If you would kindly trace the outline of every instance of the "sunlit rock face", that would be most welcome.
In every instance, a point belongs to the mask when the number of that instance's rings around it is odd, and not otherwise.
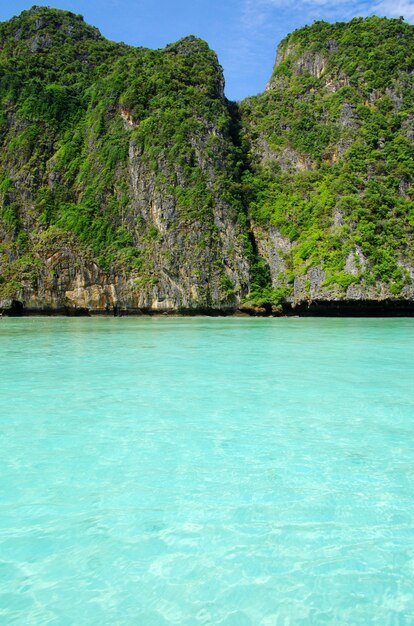
[[[378,301],[406,299],[413,293],[414,241],[412,214],[413,191],[412,146],[413,94],[414,78],[404,50],[413,46],[413,27],[401,21],[375,18],[357,18],[348,23],[330,24],[319,22],[294,32],[280,43],[273,72],[264,94],[246,100],[240,104],[245,134],[250,144],[252,176],[248,179],[254,190],[249,216],[258,248],[269,265],[273,289],[282,288],[284,300],[294,303],[321,301]]]

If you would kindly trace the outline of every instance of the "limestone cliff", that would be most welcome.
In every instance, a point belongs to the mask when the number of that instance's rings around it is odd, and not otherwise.
[[[3,64],[3,111],[0,196],[3,212],[0,224],[2,292],[3,301],[18,300],[29,310],[77,308],[95,310],[233,310],[249,287],[250,243],[246,238],[244,209],[238,185],[237,150],[232,139],[233,123],[224,93],[224,80],[216,56],[203,41],[191,36],[158,52],[109,43],[74,14],[37,7],[1,27]]]
[[[413,103],[413,27],[400,20],[374,18],[357,18],[346,24],[328,24],[321,22],[294,32],[279,47],[274,70],[265,93],[241,103],[246,139],[251,145],[251,169],[245,177],[251,189],[250,218],[258,249],[269,265],[273,289],[284,289],[284,298],[296,305],[318,301],[357,301],[414,300],[414,270]]]
[[[20,312],[234,312],[240,307],[248,312],[273,313],[321,309],[331,303],[367,302],[395,303],[394,310],[409,310],[414,297],[413,214],[413,56],[413,27],[396,20],[372,18],[334,25],[319,22],[293,33],[279,47],[275,68],[264,94],[237,104],[225,100],[223,73],[215,55],[201,39],[191,36],[157,51],[108,42],[80,17],[64,11],[35,7],[0,26],[0,311]]]

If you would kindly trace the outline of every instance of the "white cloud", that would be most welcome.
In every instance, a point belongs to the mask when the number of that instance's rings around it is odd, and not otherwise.
[[[414,1],[410,0],[383,0],[380,2],[375,3],[373,11],[380,16],[397,17],[403,16],[407,21],[414,21]]]
[[[275,26],[275,22],[277,17],[274,12],[279,10],[281,18],[283,14],[301,14],[303,18],[303,23],[319,19],[329,18],[348,19],[348,15],[355,16],[355,4],[359,7],[363,0],[249,0],[244,0],[242,7],[241,25],[246,34],[251,34],[256,33],[271,25]],[[356,13],[361,16],[361,10]]]
[[[250,31],[258,29],[265,23],[268,16],[269,8],[268,0],[244,0],[241,19],[242,27]]]
[[[381,16],[394,17],[402,16],[409,21],[414,21],[414,0],[342,0],[244,0],[242,21],[245,27],[251,30],[255,30],[264,24],[269,16],[270,11],[274,9],[304,11],[304,18],[316,16],[320,19],[327,18],[347,19],[351,16],[377,14]]]

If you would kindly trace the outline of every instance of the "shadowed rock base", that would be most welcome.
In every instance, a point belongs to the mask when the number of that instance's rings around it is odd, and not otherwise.
[[[6,315],[12,317],[20,316],[23,314],[24,308],[23,304],[19,301],[11,299],[7,299],[5,300],[0,300],[0,316]]]
[[[283,305],[283,315],[350,317],[409,317],[414,316],[414,300],[355,300],[333,301],[316,300],[310,303],[303,302],[294,307],[287,304]]]
[[[129,316],[151,315],[212,316],[243,316],[266,317],[300,316],[331,317],[414,317],[414,300],[351,300],[341,301],[317,300],[310,302],[304,302],[293,305],[289,303],[284,303],[278,307],[269,304],[258,307],[251,307],[245,306],[221,309],[204,307],[189,309],[175,309],[160,311],[158,310],[122,307],[118,305],[103,310],[71,307],[51,308],[25,308],[24,303],[14,300],[0,301],[0,316],[16,317],[21,316],[67,316],[71,317],[100,315],[120,317]]]

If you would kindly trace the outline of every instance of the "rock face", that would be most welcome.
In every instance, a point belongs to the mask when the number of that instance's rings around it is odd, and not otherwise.
[[[409,63],[396,61],[404,56],[404,49],[413,45],[413,28],[399,20],[363,19],[357,18],[346,24],[328,24],[320,22],[295,32],[280,44],[273,73],[264,93],[241,103],[246,142],[250,143],[251,173],[247,179],[253,192],[249,215],[259,253],[268,262],[273,289],[290,287],[283,300],[303,312],[302,303],[327,302],[381,302],[412,298],[413,289],[414,247],[412,140],[413,100],[412,68]]]
[[[160,51],[136,49],[108,42],[78,17],[66,12],[36,8],[1,26],[0,33],[8,82],[18,83],[13,98],[5,97],[2,142],[0,199],[2,203],[0,270],[2,275],[0,291],[6,299],[20,301],[29,310],[148,311],[206,310],[233,311],[250,285],[251,245],[246,234],[245,209],[240,189],[232,107],[224,97],[224,80],[215,54],[199,39],[190,36]],[[65,64],[60,63],[59,43],[65,42]],[[31,68],[36,68],[39,79],[31,82]],[[17,150],[11,148],[17,137],[22,147]],[[53,85],[48,77],[54,73]]]
[[[135,219],[145,224],[145,234],[137,234],[137,245],[146,255],[145,263],[157,280],[145,288],[141,283],[137,304],[139,308],[156,310],[214,308],[226,310],[231,309],[247,288],[249,277],[249,268],[244,249],[243,234],[236,221],[229,218],[229,207],[214,190],[216,175],[213,163],[208,155],[206,144],[214,131],[204,128],[203,136],[190,139],[194,155],[194,166],[207,173],[210,179],[207,184],[212,193],[213,201],[204,221],[195,215],[190,218],[184,215],[176,196],[167,184],[157,185],[157,177],[161,173],[165,182],[171,176],[185,188],[186,184],[185,174],[176,164],[166,165],[159,162],[156,174],[145,159],[142,148],[131,140],[129,148],[129,172],[133,214]],[[149,229],[153,229],[155,245],[144,248]],[[223,285],[231,286],[225,291]]]
[[[68,12],[36,7],[0,25],[0,56],[3,68],[0,83],[0,314],[45,313],[213,312],[230,313],[240,308],[254,314],[304,313],[334,311],[329,303],[358,303],[357,310],[372,310],[362,302],[409,302],[414,297],[412,141],[412,72],[399,52],[413,44],[413,27],[396,20],[354,20],[349,24],[330,25],[320,22],[292,34],[279,46],[275,68],[264,94],[237,104],[225,100],[223,75],[215,55],[201,39],[191,36],[156,52],[107,41],[81,18]],[[407,311],[407,306],[387,306],[387,311]]]

